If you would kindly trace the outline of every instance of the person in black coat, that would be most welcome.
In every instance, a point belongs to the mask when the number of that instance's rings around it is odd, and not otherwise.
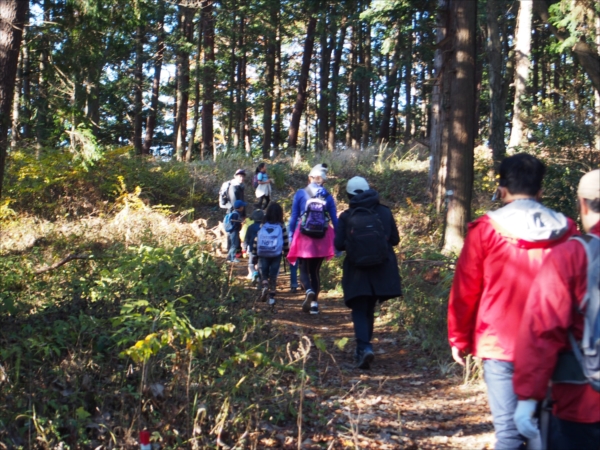
[[[350,219],[354,210],[359,208],[373,211],[380,220],[384,235],[382,239],[387,240],[387,254],[382,256],[383,263],[368,267],[357,267],[350,259],[347,254],[343,264],[343,272],[342,283],[345,305],[352,309],[352,317],[356,339],[356,358],[357,366],[362,369],[368,369],[374,358],[371,342],[374,324],[374,312],[377,301],[382,301],[402,296],[401,283],[397,260],[393,247],[399,244],[400,240],[397,226],[390,209],[379,202],[379,194],[374,190],[370,189],[366,180],[361,177],[354,177],[348,181],[346,190],[350,201],[350,208],[340,215],[335,233],[334,247],[339,251],[348,250],[350,227]]]

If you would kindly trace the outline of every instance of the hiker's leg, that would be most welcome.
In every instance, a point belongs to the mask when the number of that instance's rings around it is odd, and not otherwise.
[[[592,423],[581,423],[568,421],[552,416],[551,421],[550,429],[549,450],[568,450],[591,449],[596,449],[600,448],[600,422]]]
[[[320,269],[323,262],[324,258],[311,258],[307,260],[309,261],[308,270],[311,282],[312,289],[317,294],[317,299],[320,291]]]
[[[268,283],[269,277],[269,259],[271,258],[259,257],[258,262],[260,269],[261,281],[262,279],[263,284]]]
[[[369,297],[359,297],[352,299],[349,305],[352,311],[351,315],[354,327],[356,342],[357,354],[367,349],[371,349],[369,318],[368,316],[369,312]]]
[[[270,201],[270,196],[266,195],[262,197],[265,199],[264,209],[266,209]]]
[[[303,287],[305,291],[312,290],[311,280],[309,276],[308,268],[310,259],[304,258],[298,258],[298,262],[300,274],[300,280]]]
[[[512,381],[514,369],[513,363],[499,360],[489,359],[484,361],[484,377],[487,387],[488,399],[493,419],[496,440],[495,449],[515,449],[524,448],[524,442],[527,440],[519,434],[513,419],[514,413],[516,409],[518,399],[513,389]]]
[[[273,294],[275,291],[277,278],[279,270],[281,263],[281,256],[270,258],[271,262],[270,263],[269,274],[270,290]]]
[[[236,234],[238,233],[228,233],[228,254],[227,259],[228,261],[232,261],[235,259],[235,255],[237,247],[237,239],[236,239],[239,235]]]
[[[295,289],[299,288],[298,287],[298,263],[297,261],[294,265],[290,264],[290,288]]]
[[[368,341],[370,342],[372,341],[374,326],[374,315],[377,302],[378,299],[374,297],[368,297],[367,313],[368,325],[369,326],[368,333]]]

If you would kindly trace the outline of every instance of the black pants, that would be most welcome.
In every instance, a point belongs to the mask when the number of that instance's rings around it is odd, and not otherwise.
[[[264,195],[260,197],[259,196],[256,206],[260,209],[266,209],[270,201],[270,196]],[[263,200],[264,202],[264,207],[263,204]]]
[[[374,325],[374,313],[378,298],[370,296],[363,297],[358,297],[351,300],[348,305],[352,311],[352,319],[355,333],[357,354],[367,349],[372,350],[371,340],[372,340]]]
[[[600,422],[592,423],[582,423],[563,420],[556,417],[552,416],[550,429],[549,450],[600,450]]]
[[[311,290],[314,291],[317,297],[320,291],[320,269],[324,259],[325,258],[299,258],[300,280],[305,291]]]

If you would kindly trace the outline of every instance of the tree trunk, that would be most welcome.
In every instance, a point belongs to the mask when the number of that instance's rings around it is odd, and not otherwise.
[[[136,30],[136,36],[135,40],[136,44],[136,52],[134,74],[134,128],[133,144],[136,154],[142,154],[142,120],[143,68],[143,53],[144,29],[140,24]]]
[[[214,25],[215,21],[213,13],[213,0],[206,0],[202,3],[201,16],[203,35],[204,56],[203,67],[203,94],[202,117],[202,138],[203,158],[209,155],[213,155],[216,160],[216,155],[213,142],[214,138],[213,118],[215,77],[215,34]]]
[[[178,126],[177,130],[177,135],[176,156],[178,161],[182,161],[185,155],[187,144],[187,125],[189,98],[190,72],[189,51],[184,46],[180,45],[177,52],[178,81],[177,98],[178,105],[176,122]],[[181,40],[186,44],[191,44],[193,37],[193,19],[195,11],[189,7],[181,6],[179,8],[181,19]]]
[[[505,120],[506,97],[504,96],[502,68],[503,57],[502,48],[498,23],[498,17],[501,11],[500,4],[500,0],[489,0],[487,3],[487,28],[488,38],[487,53],[489,65],[490,112],[490,128],[489,145],[492,151],[492,155],[494,163],[496,167],[504,156],[506,151],[504,134],[505,132]]]
[[[22,100],[22,107],[21,116],[23,117],[22,124],[22,132],[21,139],[29,139],[31,136],[31,127],[30,123],[31,117],[31,61],[28,46],[24,45],[22,48],[23,54],[23,72],[22,83],[23,87]]]
[[[454,55],[451,74],[450,91],[451,98],[449,120],[446,124],[448,128],[448,173],[447,188],[453,192],[449,197],[444,238],[444,248],[449,251],[459,251],[462,247],[470,215],[473,180],[474,141],[476,122],[475,111],[476,93],[475,89],[476,65],[476,50],[475,46],[477,14],[476,3],[468,0],[451,0],[450,5],[451,28],[454,44]]]
[[[270,154],[272,138],[272,125],[273,103],[274,89],[276,49],[277,20],[279,8],[278,2],[271,2],[270,15],[270,24],[265,34],[266,44],[266,56],[265,77],[266,87],[263,114],[263,123],[264,135],[262,149],[262,155],[264,159],[270,158]]]
[[[48,74],[50,46],[47,33],[42,32],[40,37],[39,52],[39,65],[38,88],[36,104],[37,114],[35,126],[36,140],[36,156],[39,158],[42,149],[46,143],[48,136]],[[50,0],[44,0],[44,10],[43,14],[45,24],[50,22],[51,3]]]
[[[302,63],[296,99],[292,114],[288,136],[288,145],[290,149],[294,149],[297,145],[299,128],[302,113],[306,104],[307,94],[307,87],[309,76],[310,66],[314,44],[315,34],[317,18],[314,14],[310,19],[308,23]]]
[[[365,32],[363,49],[364,53],[364,61],[366,73],[363,79],[363,99],[362,122],[362,147],[367,148],[370,141],[370,112],[371,82],[372,69],[371,62],[371,28],[370,24],[367,24]]]
[[[432,101],[430,145],[430,164],[428,184],[430,195],[438,213],[441,213],[446,196],[445,189],[447,170],[447,137],[448,129],[447,124],[450,102],[449,82],[450,70],[448,66],[450,62],[450,53],[452,46],[451,37],[449,29],[449,0],[438,0],[436,43],[437,43],[434,60],[435,81],[432,92]]]
[[[508,148],[508,153],[514,153],[516,147],[520,146],[522,141],[524,132],[524,125],[522,117],[523,113],[522,99],[526,92],[529,75],[530,65],[531,34],[532,18],[532,2],[528,0],[521,0],[518,13],[516,30],[515,35],[515,48],[516,68],[514,84],[515,86],[515,92],[513,106],[512,126]]]
[[[326,146],[328,126],[329,126],[329,98],[330,94],[329,90],[331,54],[335,45],[335,33],[336,35],[335,16],[332,14],[329,15],[329,24],[325,13],[323,19],[323,28],[321,32],[320,43],[321,50],[319,87],[320,95],[317,113],[318,128],[317,145],[317,150],[323,150]]]
[[[0,199],[2,195],[2,189],[7,151],[8,141],[8,131],[11,125],[11,109],[13,98],[15,81],[17,72],[21,41],[27,15],[28,1],[5,0],[0,3],[0,74],[3,74],[0,78]]]
[[[600,49],[596,49],[587,44],[582,36],[582,39],[576,42],[571,50],[576,54],[580,64],[590,79],[596,91],[600,93]],[[548,6],[545,0],[533,0],[535,10],[542,20],[550,29],[557,39],[563,42],[569,37],[568,32],[559,32],[549,20]]]
[[[188,162],[192,160],[194,146],[196,142],[196,137],[199,119],[200,91],[200,81],[201,73],[200,66],[202,55],[202,41],[203,37],[202,26],[202,19],[198,23],[198,34],[196,50],[195,65],[194,90],[193,122],[187,149],[186,160]]]
[[[19,60],[17,66],[17,72],[15,80],[14,95],[12,105],[12,114],[11,137],[10,147],[15,148],[20,138],[21,138],[19,129],[20,125],[20,106],[23,78],[23,51],[19,51]]]
[[[354,113],[356,100],[354,75],[356,66],[356,24],[353,24],[350,40],[350,66],[347,71],[348,77],[347,83],[348,87],[347,104],[347,117],[346,140],[346,145],[349,149],[354,147],[353,137],[354,133],[353,127],[354,121]]]
[[[277,18],[277,27],[276,50],[276,74],[275,109],[274,131],[273,144],[275,156],[279,153],[282,137],[282,117],[281,113],[282,97],[282,72],[281,49],[281,25],[278,11]]]
[[[163,3],[159,1],[159,14],[157,26],[157,48],[154,63],[154,70],[152,87],[150,108],[146,123],[145,137],[142,152],[143,155],[150,155],[150,151],[152,146],[154,131],[156,124],[160,90],[160,82],[163,58],[165,50],[165,36],[164,27],[165,9]]]
[[[332,69],[332,73],[329,112],[330,112],[328,134],[328,150],[332,152],[335,148],[335,144],[337,121],[337,109],[338,107],[337,100],[339,81],[339,74],[344,46],[346,31],[346,20],[344,17],[341,27],[336,47],[334,53],[334,60]]]
[[[391,67],[389,68],[386,83],[384,105],[381,118],[381,124],[379,132],[379,142],[388,142],[390,137],[390,120],[394,99],[394,95],[397,85],[397,76],[401,50],[400,44],[401,40],[401,34],[399,28],[396,38],[396,45],[395,45],[391,61]]]
[[[405,119],[404,141],[407,145],[412,136],[412,106],[411,102],[412,80],[412,45],[413,45],[411,33],[408,33],[407,38],[406,63],[405,68]],[[411,15],[411,17],[411,23],[413,20]]]

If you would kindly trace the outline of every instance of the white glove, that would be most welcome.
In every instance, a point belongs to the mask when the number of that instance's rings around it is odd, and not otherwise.
[[[514,414],[514,421],[519,432],[523,436],[528,439],[534,439],[540,434],[537,425],[537,420],[533,416],[535,412],[538,401],[531,399],[526,400],[518,401],[516,410]]]

